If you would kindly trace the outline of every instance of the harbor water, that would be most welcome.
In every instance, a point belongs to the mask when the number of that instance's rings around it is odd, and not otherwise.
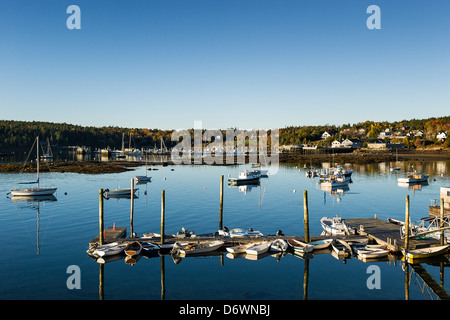
[[[243,258],[230,259],[226,254],[184,258],[176,264],[170,255],[139,259],[135,265],[127,264],[121,259],[101,265],[87,255],[88,242],[98,234],[98,190],[129,186],[134,175],[145,175],[145,165],[133,171],[113,174],[91,175],[72,173],[41,173],[41,184],[58,186],[54,197],[39,201],[12,198],[7,193],[21,181],[32,181],[36,177],[32,174],[0,174],[0,225],[3,243],[0,267],[1,282],[0,299],[56,299],[113,300],[117,299],[182,300],[292,300],[311,299],[354,300],[405,299],[405,278],[404,263],[400,260],[389,260],[366,263],[355,258],[344,260],[333,257],[330,253],[318,254],[307,260],[289,254],[281,257],[268,255],[256,261]],[[133,228],[138,236],[150,232],[160,233],[161,203],[161,190],[165,190],[165,232],[174,235],[183,228],[199,234],[216,232],[219,227],[219,202],[220,176],[224,175],[223,225],[227,227],[259,230],[265,235],[274,234],[280,230],[286,235],[304,236],[303,215],[303,189],[308,191],[310,235],[319,235],[322,231],[319,218],[338,215],[344,218],[392,218],[405,220],[405,195],[410,196],[412,222],[428,215],[430,200],[439,198],[440,186],[450,186],[450,161],[418,161],[397,163],[404,171],[412,167],[430,175],[428,185],[409,187],[397,184],[398,173],[390,172],[388,163],[349,165],[354,171],[349,188],[330,191],[322,190],[317,179],[306,178],[304,165],[281,165],[277,173],[261,179],[259,185],[234,187],[226,185],[228,177],[236,177],[241,170],[250,169],[250,165],[222,166],[193,165],[167,166],[154,166],[147,172],[152,178],[150,183],[138,185],[135,199]],[[104,203],[104,227],[126,227],[129,235],[130,225],[130,199],[106,199]],[[415,272],[411,272],[407,298],[413,300],[437,299]],[[450,285],[450,271],[430,262],[421,266],[449,293]],[[78,266],[80,273],[80,288],[69,288],[70,266]],[[374,265],[378,271],[378,287],[371,286]]]

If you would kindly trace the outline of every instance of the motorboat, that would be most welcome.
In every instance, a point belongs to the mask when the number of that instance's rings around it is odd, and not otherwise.
[[[332,235],[342,235],[355,234],[355,230],[347,225],[341,217],[338,216],[330,218],[328,217],[322,217],[320,221],[321,224],[325,232]]]

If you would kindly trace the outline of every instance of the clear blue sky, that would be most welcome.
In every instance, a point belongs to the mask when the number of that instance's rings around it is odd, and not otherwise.
[[[196,120],[203,121],[203,128],[279,128],[291,125],[309,125],[355,123],[367,120],[387,121],[450,115],[450,0],[421,1],[381,0],[165,0],[85,0],[11,0],[2,2],[0,12],[0,119],[15,120],[62,122],[84,125],[172,129],[192,128]],[[81,30],[70,30],[66,28],[67,6],[77,4],[81,10]],[[381,30],[368,30],[366,8],[373,3],[381,8]]]

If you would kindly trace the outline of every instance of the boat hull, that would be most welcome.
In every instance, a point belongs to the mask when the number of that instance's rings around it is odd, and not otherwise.
[[[16,196],[41,196],[52,195],[56,192],[57,188],[53,188],[28,188],[20,190],[11,190],[11,195]]]

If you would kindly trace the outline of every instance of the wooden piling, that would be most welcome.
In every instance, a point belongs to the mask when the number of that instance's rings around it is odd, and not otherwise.
[[[103,189],[99,189],[99,244],[102,245],[103,245],[104,239],[103,235],[104,225],[104,219],[103,215],[104,215],[103,196]]]
[[[131,237],[135,236],[134,235],[133,229],[133,225],[134,207],[134,179],[131,179],[131,200],[130,217],[130,229]]]
[[[223,187],[224,177],[225,176],[221,175],[220,190],[220,200],[219,217],[219,230],[222,230],[223,226]]]
[[[307,190],[304,190],[304,222],[305,242],[308,243],[310,242],[309,231],[309,218],[308,207],[308,203]]]
[[[165,190],[162,190],[161,193],[161,232],[160,243],[161,245],[164,244],[164,240],[165,224]]]
[[[441,198],[440,201],[440,228],[444,228],[444,198]],[[441,246],[445,244],[445,239],[444,232],[442,229],[440,237],[440,244]]]
[[[408,250],[409,248],[409,228],[410,212],[410,208],[409,195],[406,195],[406,199],[405,218],[405,241],[404,246],[405,250]]]

